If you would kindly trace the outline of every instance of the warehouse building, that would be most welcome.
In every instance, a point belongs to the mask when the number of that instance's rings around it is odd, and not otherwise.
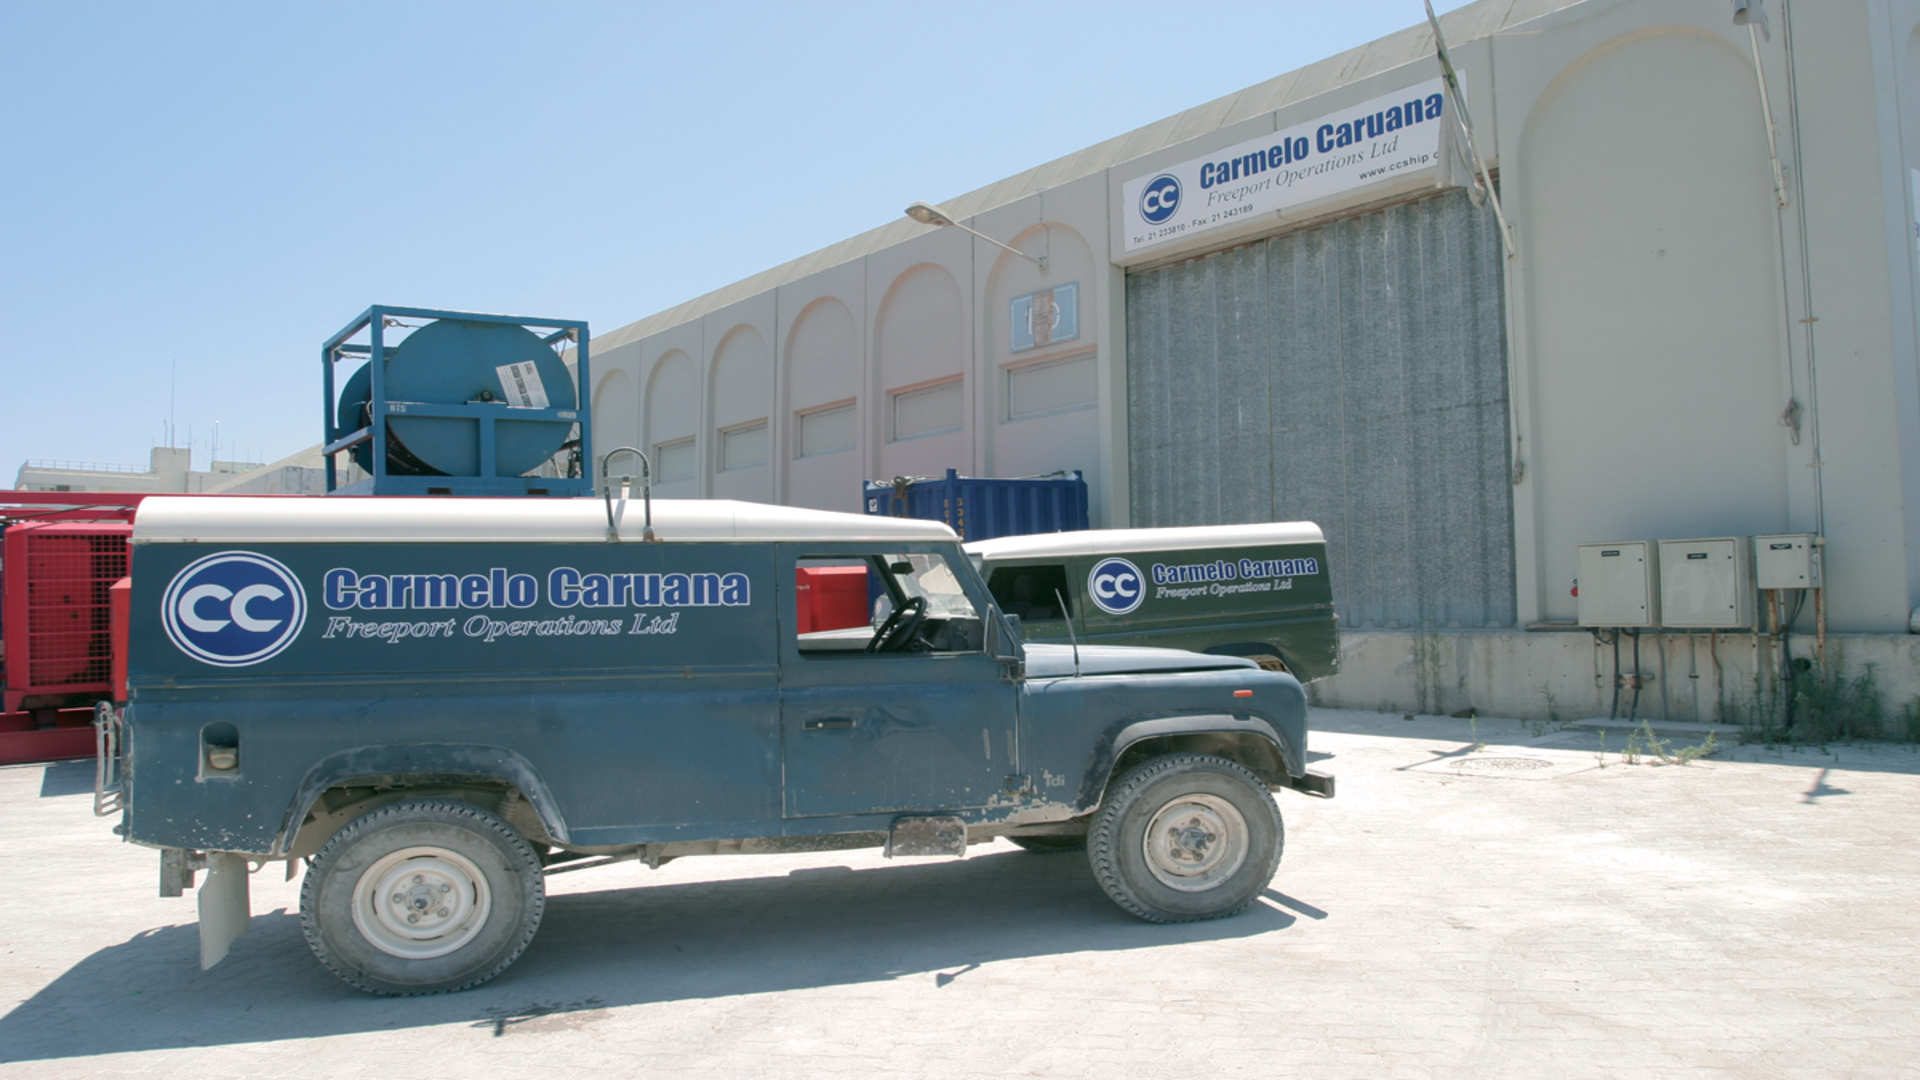
[[[1310,519],[1324,526],[1345,642],[1344,673],[1316,687],[1322,702],[1428,710],[1605,711],[1612,678],[1592,637],[1574,627],[1580,543],[1808,532],[1825,537],[1825,620],[1854,663],[1874,662],[1902,701],[1920,692],[1909,630],[1920,595],[1920,399],[1915,326],[1920,204],[1920,0],[1716,3],[1688,0],[1480,0],[1440,19],[1463,95],[1446,89],[1431,30],[1423,24],[1053,161],[889,224],[594,339],[596,444],[650,449],[664,496],[714,496],[856,511],[863,479],[935,475],[1024,476],[1077,468],[1089,481],[1096,528]],[[1675,717],[1718,715],[1776,642],[1761,636],[1663,634],[1646,640],[1653,709]]]

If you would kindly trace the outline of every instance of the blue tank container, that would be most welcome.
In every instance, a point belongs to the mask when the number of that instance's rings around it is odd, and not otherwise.
[[[502,496],[507,495],[577,496],[591,494],[591,421],[584,388],[590,386],[587,326],[585,322],[375,305],[322,346],[327,488],[333,494]],[[370,477],[343,487],[335,455],[344,453]],[[361,361],[346,379],[338,380],[338,364]],[[559,349],[571,352],[571,370]]]
[[[866,482],[864,505],[867,514],[943,521],[968,542],[1007,536],[1082,530],[1089,529],[1087,485],[1079,471],[1029,478],[974,478],[958,476],[957,470],[948,469],[944,478],[897,478],[892,482]]]

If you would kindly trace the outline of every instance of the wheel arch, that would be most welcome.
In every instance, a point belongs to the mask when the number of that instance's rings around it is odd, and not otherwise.
[[[312,765],[301,780],[274,842],[274,854],[287,855],[293,851],[298,834],[324,793],[337,788],[368,787],[397,790],[402,799],[411,788],[442,788],[457,798],[462,785],[499,786],[519,794],[531,808],[548,837],[563,844],[569,839],[566,823],[549,786],[530,763],[518,753],[501,747],[464,744],[398,744],[356,748],[331,754]]]
[[[1285,786],[1290,778],[1305,771],[1299,749],[1273,725],[1259,717],[1238,717],[1226,714],[1192,714],[1133,720],[1122,725],[1096,749],[1087,769],[1076,811],[1086,813],[1097,809],[1114,777],[1140,760],[1166,753],[1186,752],[1212,754],[1243,765],[1269,785]]]
[[[1293,666],[1279,648],[1267,641],[1247,641],[1214,645],[1204,650],[1207,654],[1233,656],[1245,658],[1268,657],[1280,663],[1279,670],[1289,673],[1293,672]]]

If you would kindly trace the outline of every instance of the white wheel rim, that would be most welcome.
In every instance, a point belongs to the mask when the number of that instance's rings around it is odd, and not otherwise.
[[[353,920],[361,935],[379,951],[404,959],[422,960],[443,956],[470,942],[484,928],[491,905],[490,887],[475,863],[450,850],[433,847],[413,847],[396,851],[376,861],[359,876],[353,892]]]
[[[1171,800],[1154,815],[1143,836],[1144,862],[1155,879],[1167,887],[1182,892],[1200,892],[1211,889],[1236,873],[1245,862],[1250,846],[1248,829],[1243,816],[1228,800],[1209,794],[1186,794]]]

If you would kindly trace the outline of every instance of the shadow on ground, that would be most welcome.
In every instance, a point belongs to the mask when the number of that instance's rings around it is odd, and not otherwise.
[[[1388,713],[1315,707],[1308,715],[1312,732],[1379,737],[1448,745],[1446,750],[1408,749],[1408,766],[1427,763],[1434,758],[1466,755],[1481,745],[1495,752],[1523,754],[1530,748],[1601,754],[1613,765],[1630,749],[1646,761],[1657,761],[1660,755],[1648,747],[1650,736],[1619,731],[1603,732],[1577,729],[1561,723],[1491,717],[1465,717]],[[1734,761],[1776,765],[1812,771],[1920,774],[1920,744],[1896,742],[1835,743],[1827,746],[1786,746],[1737,743],[1720,737],[1715,754],[1699,759],[1704,764]],[[1703,742],[1704,735],[1660,735],[1656,732],[1651,736],[1669,756]],[[1308,760],[1338,759],[1336,755],[1309,751]]]
[[[1016,958],[1242,938],[1291,927],[1297,916],[1262,903],[1233,918],[1170,927],[1143,923],[1115,908],[1093,881],[1083,856],[998,852],[960,860],[865,869],[829,866],[796,870],[785,876],[615,889],[627,868],[604,871],[610,891],[551,896],[539,935],[516,965],[490,984],[462,994],[383,1000],[360,994],[327,974],[306,949],[296,912],[260,914],[225,962],[208,972],[197,970],[197,927],[169,926],[98,951],[0,1019],[0,1062],[292,1039],[466,1022],[480,1038],[585,1025],[612,1007],[917,977],[935,994],[981,965]],[[1287,896],[1281,903],[1309,918],[1325,918],[1325,912]]]
[[[60,762],[47,765],[43,773],[40,797],[47,798],[90,793],[95,790],[95,762],[90,759]]]

